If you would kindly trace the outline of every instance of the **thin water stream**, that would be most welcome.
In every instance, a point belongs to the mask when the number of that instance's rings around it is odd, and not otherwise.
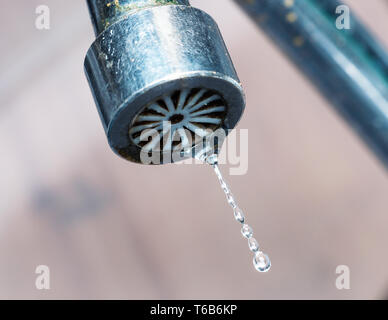
[[[253,260],[253,264],[256,270],[260,272],[266,272],[270,270],[271,266],[271,262],[269,258],[266,254],[262,252],[258,242],[253,236],[253,229],[246,223],[246,219],[244,214],[238,205],[228,185],[225,181],[219,167],[218,162],[218,156],[215,154],[209,156],[204,159],[205,162],[213,167],[215,173],[226,196],[227,201],[232,208],[234,213],[235,220],[241,224],[241,232],[244,238],[248,239],[248,244],[250,251],[254,254]]]

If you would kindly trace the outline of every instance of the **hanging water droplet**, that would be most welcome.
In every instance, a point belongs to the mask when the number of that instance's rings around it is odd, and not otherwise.
[[[253,231],[251,227],[249,225],[245,224],[242,227],[241,232],[244,237],[248,239],[252,237],[253,233]]]
[[[255,252],[259,251],[259,244],[255,238],[251,237],[252,238],[248,239],[248,244],[251,251],[255,253]]]
[[[218,158],[217,154],[212,154],[214,155],[211,155],[206,158],[206,162],[211,165],[213,166],[214,165],[218,163]]]
[[[257,251],[253,259],[253,263],[257,271],[262,272],[266,272],[270,270],[271,266],[271,262],[268,256],[262,252],[260,250],[258,253]]]
[[[245,217],[243,211],[238,207],[237,206],[234,210],[234,216],[236,220],[237,221],[243,224],[245,220]]]

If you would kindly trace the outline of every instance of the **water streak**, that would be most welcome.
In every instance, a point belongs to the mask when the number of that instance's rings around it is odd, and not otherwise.
[[[250,251],[254,254],[253,261],[254,266],[257,271],[262,272],[266,272],[270,270],[271,266],[271,262],[268,256],[260,250],[259,242],[253,237],[253,229],[246,223],[246,219],[244,213],[239,207],[228,185],[224,179],[218,165],[218,158],[216,153],[205,158],[204,161],[213,167],[215,173],[220,183],[221,187],[225,194],[227,201],[232,208],[234,213],[235,220],[241,224],[241,232],[244,238],[248,239],[248,244]]]

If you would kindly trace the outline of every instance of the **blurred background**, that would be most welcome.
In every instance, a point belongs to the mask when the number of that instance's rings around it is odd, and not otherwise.
[[[51,11],[51,30],[40,31],[35,28],[35,8],[43,3],[39,0],[19,0],[0,3],[0,27],[2,35],[0,90],[0,298],[63,299],[298,299],[381,299],[388,298],[388,258],[386,246],[388,239],[388,179],[386,170],[314,88],[231,0],[191,0],[192,5],[205,10],[218,22],[246,92],[247,108],[238,129],[249,129],[249,169],[247,175],[226,177],[265,251],[271,256],[273,267],[267,275],[254,271],[250,253],[211,169],[201,165],[168,165],[156,167],[136,165],[120,159],[110,150],[83,71],[84,56],[94,37],[85,1],[45,0]],[[346,2],[387,47],[388,3],[383,0],[350,0]],[[50,290],[37,290],[35,269],[39,264],[50,267]],[[347,265],[350,269],[350,290],[338,290],[335,285],[337,265]],[[228,165],[221,168],[227,175]]]

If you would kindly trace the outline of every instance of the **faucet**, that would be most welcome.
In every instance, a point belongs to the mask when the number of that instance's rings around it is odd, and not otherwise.
[[[149,163],[168,163],[195,155],[195,149],[200,141],[209,137],[219,130],[227,133],[236,126],[245,108],[245,98],[241,85],[226,47],[216,23],[209,15],[198,9],[191,7],[188,0],[87,0],[89,10],[96,37],[86,55],[84,66],[87,78],[110,146],[116,154],[132,162],[143,163],[150,152],[157,155],[159,162],[155,161]]]

